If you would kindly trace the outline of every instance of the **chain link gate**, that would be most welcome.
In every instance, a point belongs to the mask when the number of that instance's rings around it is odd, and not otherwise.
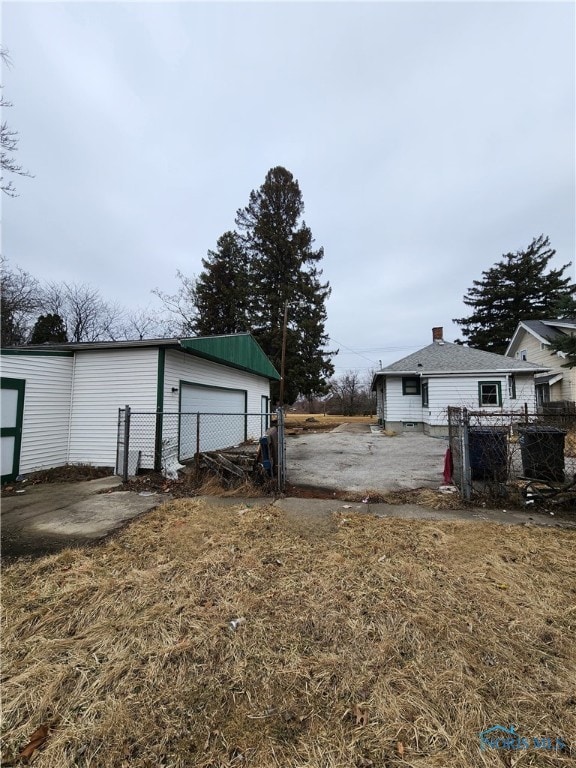
[[[465,500],[469,500],[475,491],[499,497],[505,496],[511,492],[523,493],[528,485],[547,485],[562,492],[576,484],[576,411],[559,403],[553,408],[529,411],[527,405],[521,410],[507,412],[472,411],[462,407],[448,407],[449,441],[453,467],[452,478]]]
[[[170,475],[183,462],[197,461],[201,453],[236,448],[245,441],[252,442],[264,436],[270,424],[270,417],[276,417],[278,454],[275,469],[278,490],[283,491],[286,480],[286,458],[285,417],[282,408],[272,413],[153,412],[134,411],[127,405],[118,412],[116,464],[116,472],[125,482],[140,469],[152,470]]]

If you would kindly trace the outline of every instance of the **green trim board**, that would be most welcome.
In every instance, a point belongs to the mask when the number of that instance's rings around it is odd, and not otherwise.
[[[1,476],[0,481],[2,483],[9,482],[15,479],[19,474],[21,445],[22,441],[22,430],[24,409],[25,389],[26,381],[23,379],[15,379],[7,377],[1,377],[0,383],[1,389],[9,389],[17,391],[17,399],[16,422],[15,427],[2,427],[0,430],[0,437],[14,437],[12,468],[11,472]]]
[[[165,378],[165,362],[166,350],[162,347],[158,347],[157,378],[157,394],[155,436],[155,451],[154,470],[158,472],[162,469],[161,464],[163,433],[164,388]]]
[[[184,350],[203,358],[261,376],[270,380],[277,381],[281,379],[279,374],[254,337],[250,333],[221,336],[190,338],[180,340],[181,346]]]
[[[55,350],[51,349],[43,350],[28,350],[24,348],[4,348],[0,350],[0,355],[5,356],[31,356],[54,357],[74,357],[74,351]]]
[[[500,381],[478,381],[478,399],[480,407],[502,407],[502,387]],[[496,402],[487,402],[484,400],[492,400],[495,396]],[[482,389],[486,387],[486,392]]]

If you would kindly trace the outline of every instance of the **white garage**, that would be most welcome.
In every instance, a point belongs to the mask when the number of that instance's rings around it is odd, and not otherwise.
[[[119,410],[128,405],[134,414],[141,414],[133,432],[140,442],[131,446],[147,457],[143,467],[159,469],[163,450],[168,447],[185,459],[197,450],[199,434],[203,451],[236,445],[247,439],[259,437],[264,414],[270,401],[270,382],[279,379],[279,374],[256,341],[249,333],[222,336],[134,341],[52,344],[5,349],[1,351],[2,391],[7,401],[18,396],[14,419],[8,423],[8,407],[2,427],[2,481],[9,481],[17,475],[67,464],[88,464],[112,467],[116,466],[119,429]],[[210,423],[211,414],[221,414]]]
[[[180,426],[179,457],[182,461],[190,459],[196,453],[198,445],[201,452],[215,450],[225,447],[238,445],[246,439],[247,390],[243,390],[186,383],[182,381],[180,389]],[[200,429],[198,434],[198,419],[201,419]]]

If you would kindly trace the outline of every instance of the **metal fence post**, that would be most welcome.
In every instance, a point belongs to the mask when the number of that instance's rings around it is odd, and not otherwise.
[[[277,468],[277,479],[278,491],[283,491],[286,477],[286,461],[285,438],[285,431],[284,412],[282,408],[278,408],[276,412],[277,418],[278,447]]]
[[[130,427],[130,406],[126,404],[124,411],[124,445],[123,468],[123,473],[122,475],[124,483],[128,481],[129,455]]]
[[[462,426],[462,491],[465,500],[470,500],[472,492],[472,482],[469,447],[469,416],[467,408],[462,408],[462,418],[461,422]]]
[[[201,413],[197,412],[196,417],[196,452],[195,456],[196,466],[199,470],[200,464],[200,414]]]

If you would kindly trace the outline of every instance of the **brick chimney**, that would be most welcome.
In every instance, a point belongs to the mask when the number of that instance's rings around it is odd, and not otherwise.
[[[434,327],[433,326],[432,331],[433,342],[437,343],[443,341],[443,327]]]

